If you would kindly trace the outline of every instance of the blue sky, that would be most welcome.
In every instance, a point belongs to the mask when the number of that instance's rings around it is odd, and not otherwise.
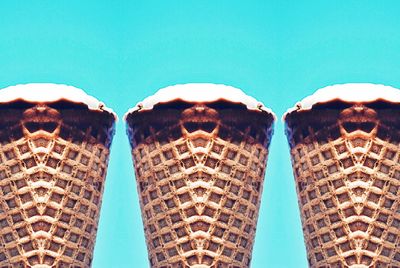
[[[257,0],[179,1],[138,1],[75,1],[13,1],[5,0],[0,2],[0,87],[29,82],[48,82],[68,84],[81,88],[103,101],[120,115],[146,96],[167,85],[191,82],[208,82],[228,84],[240,88],[273,109],[278,117],[297,101],[321,87],[332,84],[348,82],[371,82],[400,87],[400,1],[320,1]],[[298,268],[307,267],[305,250],[287,144],[282,123],[277,121],[268,166],[252,263],[252,268]],[[113,145],[93,264],[93,268],[148,267],[147,255],[131,159],[123,121],[119,120]]]

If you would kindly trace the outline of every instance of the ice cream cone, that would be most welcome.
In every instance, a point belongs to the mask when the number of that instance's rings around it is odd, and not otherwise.
[[[127,113],[126,118],[134,163],[150,263],[151,267],[190,267],[194,268],[217,267],[249,267],[254,240],[264,176],[274,117],[272,113],[261,104],[237,89],[221,85],[205,84],[187,84],[165,88],[145,100]]]
[[[115,117],[113,113],[92,97],[73,87],[50,84],[26,84],[7,88],[0,91],[0,232],[1,243],[0,252],[0,267],[33,267],[37,268],[56,267],[90,267],[93,253],[102,195],[108,160],[109,150],[113,133]]]
[[[399,145],[400,137],[400,91],[386,86],[366,84],[346,84],[324,88],[299,103],[285,115],[286,130],[290,146],[305,240],[310,267],[400,267],[400,251],[398,247],[400,231],[400,210],[398,194],[400,183]]]

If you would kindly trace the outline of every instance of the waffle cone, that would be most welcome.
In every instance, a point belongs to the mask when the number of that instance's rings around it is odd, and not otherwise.
[[[224,102],[209,104],[193,104],[181,102],[155,106],[153,110],[135,112],[127,116],[128,129],[132,150],[149,258],[151,267],[249,267],[254,240],[269,144],[272,131],[273,115],[264,112],[250,111],[242,105],[234,105]]]
[[[113,133],[113,117],[109,114],[89,110],[84,106],[61,101],[45,104],[37,104],[20,101],[4,103],[0,106],[0,222],[0,238],[2,246],[0,250],[0,267],[90,267],[92,258],[105,176],[106,172],[110,145]]]
[[[400,267],[400,251],[398,247],[400,231],[400,210],[398,192],[400,186],[399,141],[399,129],[400,124],[398,107],[387,102],[375,102],[367,104],[351,104],[340,102],[315,105],[312,110],[295,112],[286,116],[287,132],[290,147],[305,240],[310,267]]]

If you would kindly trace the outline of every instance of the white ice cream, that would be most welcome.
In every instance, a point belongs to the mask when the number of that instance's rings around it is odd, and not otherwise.
[[[66,85],[47,83],[31,83],[29,84],[24,84],[8,87],[0,90],[0,103],[5,103],[14,101],[20,99],[28,102],[37,103],[44,103],[55,102],[61,100],[67,100],[76,103],[81,103],[87,105],[88,109],[92,110],[105,111],[111,114],[117,119],[116,115],[111,109],[106,107],[104,104],[95,98],[87,94],[81,89]]]
[[[159,90],[153,95],[146,98],[131,109],[125,114],[125,119],[128,114],[137,111],[150,110],[157,104],[162,103],[166,103],[177,100],[196,103],[207,103],[222,100],[228,101],[234,103],[240,103],[245,105],[250,110],[260,110],[265,111],[271,114],[275,117],[274,113],[270,109],[266,108],[263,104],[252,97],[247,95],[240,89],[220,84],[202,83],[190,83],[188,84],[180,84],[163,88]]]
[[[338,100],[350,103],[368,103],[373,102],[379,99],[394,103],[400,103],[400,90],[392,87],[378,84],[362,83],[350,83],[346,84],[341,84],[325,87],[318,90],[313,94],[305,98],[299,102],[293,107],[287,110],[283,117],[283,119],[289,114],[296,111],[309,110],[316,104],[327,103],[331,101]]]

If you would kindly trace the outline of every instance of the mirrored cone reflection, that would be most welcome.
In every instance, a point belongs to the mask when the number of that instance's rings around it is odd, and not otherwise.
[[[92,259],[110,146],[114,130],[115,115],[103,109],[102,103],[95,109],[84,102],[85,97],[89,97],[82,91],[71,87],[51,84],[27,84],[0,90],[0,238],[2,246],[0,248],[0,267],[90,267]],[[70,95],[75,97],[70,99]]]
[[[296,109],[289,111],[285,116],[287,137],[289,141],[305,240],[310,267],[400,267],[400,250],[398,246],[400,237],[400,201],[398,197],[400,184],[399,144],[400,140],[400,91],[395,89],[378,85],[362,84],[348,84],[325,88],[298,104]]]
[[[252,109],[246,107],[246,103],[232,102],[229,95],[223,94],[224,90],[245,96],[240,90],[225,86],[208,84],[186,84],[162,89],[155,95],[147,99],[133,110],[127,113],[126,118],[134,163],[138,190],[150,263],[151,267],[249,267],[254,239],[269,146],[274,119],[274,115],[260,104]],[[167,91],[172,94],[163,99],[161,95]],[[193,98],[188,95],[201,92],[200,96]],[[212,94],[218,94],[211,99]]]

